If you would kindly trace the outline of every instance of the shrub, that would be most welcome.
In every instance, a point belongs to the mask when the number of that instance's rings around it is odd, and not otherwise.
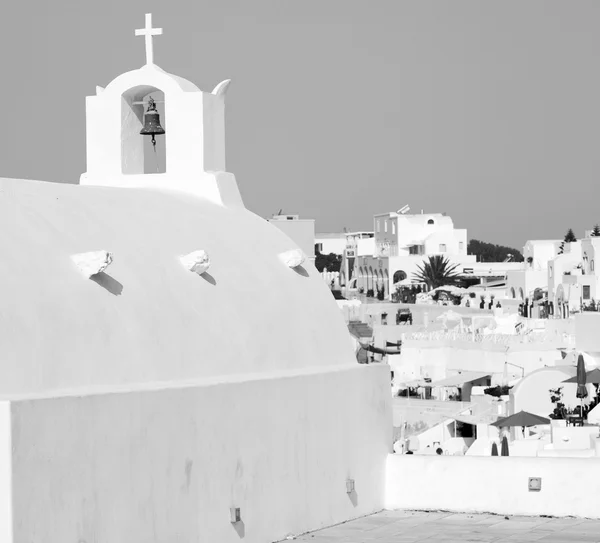
[[[510,390],[513,387],[506,385],[502,386],[498,385],[497,386],[484,389],[484,393],[489,395],[493,397],[499,397],[504,395],[508,395]]]

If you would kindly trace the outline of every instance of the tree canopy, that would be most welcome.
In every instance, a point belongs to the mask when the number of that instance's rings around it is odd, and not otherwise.
[[[570,227],[565,235],[564,242],[576,242],[577,240],[573,231]]]
[[[477,262],[502,262],[506,260],[510,254],[513,262],[523,262],[524,259],[522,253],[516,249],[508,247],[485,242],[473,239],[469,241],[467,248],[468,254],[477,256]]]
[[[573,231],[570,227],[565,235],[565,236],[563,241],[559,247],[558,255],[559,254],[563,254],[564,250],[565,244],[566,243],[576,242],[577,240]]]
[[[315,250],[315,266],[319,272],[325,271],[335,272],[339,272],[341,267],[342,260],[342,256],[332,253],[325,255]]]
[[[593,229],[591,235],[595,237],[600,236],[600,225],[598,224],[596,224]]]

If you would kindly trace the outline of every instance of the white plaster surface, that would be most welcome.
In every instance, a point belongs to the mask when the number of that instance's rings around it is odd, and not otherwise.
[[[170,192],[175,191],[210,200],[220,205],[244,207],[233,174],[226,172],[225,157],[225,93],[228,83],[224,81],[216,87],[214,93],[203,92],[191,82],[166,72],[154,64],[149,64],[141,68],[121,74],[94,96],[88,96],[86,100],[86,130],[87,170],[81,177],[80,184],[132,188],[152,188]],[[168,118],[167,132],[161,144],[161,152],[166,152],[166,172],[159,174],[144,174],[144,137],[138,133],[142,127],[144,106],[138,103],[154,92],[163,92],[165,100],[158,110]]]
[[[11,402],[0,402],[0,541],[9,543],[13,541],[13,482],[12,459],[12,444]]]
[[[204,273],[209,270],[210,264],[210,259],[206,251],[202,250],[198,250],[190,253],[179,258],[185,268],[191,271],[200,275]]]
[[[389,455],[387,466],[387,488],[386,509],[419,509],[471,513],[492,513],[506,515],[542,515],[582,517],[596,519],[600,518],[600,510],[597,505],[597,497],[600,492],[600,461],[582,458],[500,457]],[[542,477],[541,492],[530,492],[528,488],[528,477]]]
[[[331,525],[383,509],[385,490],[385,462],[391,449],[389,369],[383,365],[355,366],[323,369],[310,374],[291,373],[283,379],[266,374],[252,380],[175,389],[12,402],[15,541],[83,541],[103,543],[118,541],[203,541],[263,543]],[[242,522],[234,527],[229,520],[229,508],[240,507]],[[346,494],[347,478],[355,479],[355,495]]]
[[[305,255],[303,253],[300,249],[292,249],[281,254],[280,257],[283,263],[287,266],[291,268],[296,268],[304,263],[305,259]]]
[[[112,262],[113,258],[112,254],[107,251],[90,251],[92,252],[80,253],[72,256],[71,258],[82,273],[88,278],[92,276],[105,271]]]
[[[289,238],[259,217],[243,209],[230,209],[205,200],[160,192],[0,179],[0,227],[11,235],[0,237],[0,294],[3,300],[0,311],[3,326],[1,395],[42,394],[144,383],[168,383],[225,376],[262,374],[326,366],[354,366],[356,362],[345,325],[333,297],[316,270],[307,268],[305,274],[293,273],[280,262],[279,255],[293,246]],[[87,251],[91,247],[108,247],[117,257],[106,272],[85,282],[71,260],[71,255]],[[200,246],[212,259],[211,271],[201,276],[187,272],[177,258]],[[43,273],[26,256],[33,254],[44,264]]]

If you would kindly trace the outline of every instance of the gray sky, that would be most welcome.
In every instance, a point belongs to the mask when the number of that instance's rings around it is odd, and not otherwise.
[[[144,27],[144,13],[152,11],[154,25],[165,30],[155,41],[155,62],[165,70],[190,79],[207,92],[226,77],[234,79],[227,97],[227,169],[235,174],[247,207],[264,217],[282,209],[316,219],[317,232],[372,228],[372,214],[395,210],[408,203],[413,211],[446,212],[474,238],[521,247],[527,239],[562,237],[569,226],[580,236],[600,220],[600,206],[595,203],[600,173],[600,2],[592,0],[412,0],[237,0],[114,0],[101,2],[86,0],[11,2],[4,8],[0,31],[0,52],[3,86],[0,176],[74,182],[85,169],[84,98],[123,72],[144,65],[144,39],[134,37],[134,29]]]

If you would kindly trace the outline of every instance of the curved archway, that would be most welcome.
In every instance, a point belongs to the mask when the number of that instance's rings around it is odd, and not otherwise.
[[[396,270],[398,271],[394,272],[393,279],[393,284],[403,281],[407,279],[407,275],[405,271],[401,270]]]
[[[511,298],[514,299],[516,298],[516,293],[514,287],[511,287]]]
[[[522,288],[520,286],[519,291],[519,298],[522,300],[524,300],[524,292]]]
[[[428,225],[434,225],[435,223],[435,221],[434,220],[430,218],[427,222]]]
[[[384,294],[387,296],[389,294],[390,290],[389,278],[389,274],[387,269],[385,269],[384,272]]]

